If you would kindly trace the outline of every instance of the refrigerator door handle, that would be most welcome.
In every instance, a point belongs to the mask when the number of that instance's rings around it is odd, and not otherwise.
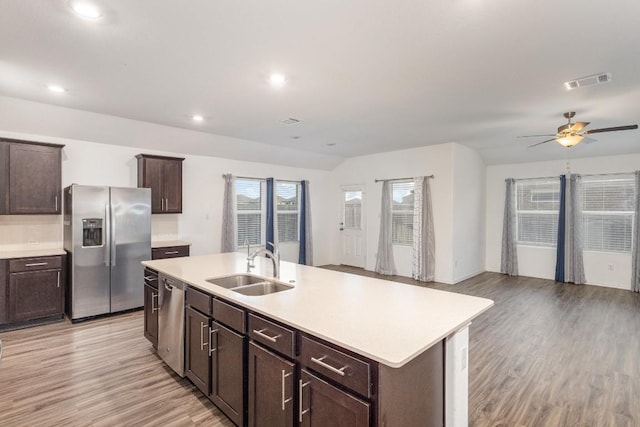
[[[105,242],[104,246],[106,250],[105,249],[104,254],[105,260],[104,261],[106,266],[109,267],[110,265],[110,254],[109,245],[111,241],[111,221],[110,208],[109,204],[105,204],[104,209],[105,207],[105,233],[103,237],[103,242]]]
[[[113,214],[113,205],[110,205],[109,210],[110,208],[110,223],[111,233],[110,237],[111,255],[111,266],[114,267],[116,266],[116,229],[115,218]]]

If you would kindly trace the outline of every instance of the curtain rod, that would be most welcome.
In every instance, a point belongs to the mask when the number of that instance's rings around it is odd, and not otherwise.
[[[635,172],[621,172],[617,173],[611,173],[589,174],[580,174],[581,176],[586,177],[606,176],[627,175],[634,175]],[[540,177],[522,178],[514,179],[514,181],[536,180],[543,179],[552,179],[559,178],[560,175],[556,175],[554,176]],[[507,180],[506,178],[505,181]]]
[[[413,177],[410,177],[406,178],[402,178],[384,179],[375,179],[374,182],[379,183],[377,182],[392,181],[396,181],[411,180],[415,178]],[[434,178],[434,176],[432,173],[431,175],[425,176],[425,178]]]
[[[266,181],[266,178],[253,177],[243,176],[232,176],[235,178],[257,180]],[[299,184],[302,180],[299,181],[289,180],[278,179],[274,178],[274,181],[283,182],[295,183]],[[227,174],[222,174],[222,177],[225,178]],[[229,174],[227,175],[231,175],[231,174]]]

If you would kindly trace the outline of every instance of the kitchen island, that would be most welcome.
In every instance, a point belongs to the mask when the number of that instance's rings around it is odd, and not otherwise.
[[[299,403],[301,425],[306,425],[305,416],[311,406],[305,393],[306,376],[314,368],[305,365],[306,341],[311,349],[316,343],[326,352],[336,350],[336,357],[312,361],[336,373],[336,360],[341,357],[360,356],[364,362],[368,385],[361,389],[354,387],[357,397],[368,398],[371,425],[432,425],[416,419],[425,416],[416,406],[430,406],[433,399],[436,407],[443,406],[439,419],[447,426],[467,425],[467,369],[468,327],[473,319],[493,305],[491,300],[283,262],[280,269],[280,282],[293,285],[292,289],[263,296],[247,296],[211,283],[206,280],[247,272],[246,256],[238,253],[220,254],[142,262],[149,268],[186,283],[189,288],[222,302],[243,309],[249,316],[249,339],[260,342],[260,333],[255,340],[251,333],[251,316],[261,322],[293,330],[293,350],[288,361],[299,363],[294,370],[299,378],[299,390],[286,390],[292,399],[284,399],[285,386],[283,369],[283,411],[286,402]],[[272,264],[267,258],[256,258],[252,274],[269,279],[272,275]],[[338,388],[349,388],[342,380],[359,372],[349,367],[335,376]],[[333,373],[320,378],[331,381]],[[422,379],[428,384],[421,388]]]

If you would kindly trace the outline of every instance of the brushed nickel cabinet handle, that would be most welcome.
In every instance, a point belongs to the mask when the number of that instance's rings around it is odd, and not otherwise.
[[[211,356],[216,350],[217,352],[217,345],[216,343],[216,348],[212,348],[213,340],[213,334],[217,333],[218,331],[218,329],[210,329],[209,336],[209,356]],[[216,341],[217,343],[217,338]]]
[[[48,265],[48,262],[39,262],[35,263],[28,263],[24,265],[27,267],[43,266]]]
[[[153,313],[159,311],[159,308],[157,303],[158,301],[158,295],[160,294],[152,292],[151,303],[151,313]],[[154,302],[154,297],[156,301],[156,303],[154,306],[153,300]]]
[[[179,254],[179,251],[167,251],[166,250],[165,255],[170,255]]]
[[[207,341],[205,344],[204,339],[204,329],[208,327],[208,325],[207,325],[202,322],[200,322],[200,347],[201,351],[204,351],[205,345],[209,348],[209,344]]]
[[[281,335],[277,335],[272,337],[264,333],[267,329],[268,328],[262,328],[264,329],[256,330],[254,328],[253,333],[254,333],[259,336],[272,342],[276,344],[277,340]]]
[[[55,201],[55,211],[58,211],[58,197],[57,195],[54,197]]]
[[[151,276],[144,276],[144,280],[147,281],[156,281],[158,280],[157,277]]]
[[[58,271],[57,274],[57,288],[60,288],[60,271]]]
[[[304,414],[308,413],[310,409],[310,408],[303,410],[303,388],[310,384],[310,382],[303,382],[302,378],[299,381],[299,423],[302,423]]]
[[[281,394],[282,398],[282,411],[285,411],[285,404],[293,400],[293,397],[287,398],[285,398],[285,379],[293,374],[292,372],[288,373],[284,372],[286,371],[284,370],[281,371],[282,375],[281,379],[282,381],[282,390]]]
[[[325,355],[318,359],[313,357],[311,357],[311,361],[328,370],[341,376],[345,376],[345,372],[344,371],[349,366],[344,366],[340,368],[336,368],[332,366],[325,362],[323,361],[328,357]]]

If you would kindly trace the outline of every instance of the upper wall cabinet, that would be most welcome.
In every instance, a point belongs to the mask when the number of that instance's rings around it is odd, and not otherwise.
[[[145,154],[140,154],[136,156],[138,163],[138,187],[151,188],[152,196],[152,213],[182,213],[182,163],[184,158],[169,157]]]
[[[63,145],[47,144],[34,142],[5,139],[0,139],[0,214],[61,214],[61,154]]]

